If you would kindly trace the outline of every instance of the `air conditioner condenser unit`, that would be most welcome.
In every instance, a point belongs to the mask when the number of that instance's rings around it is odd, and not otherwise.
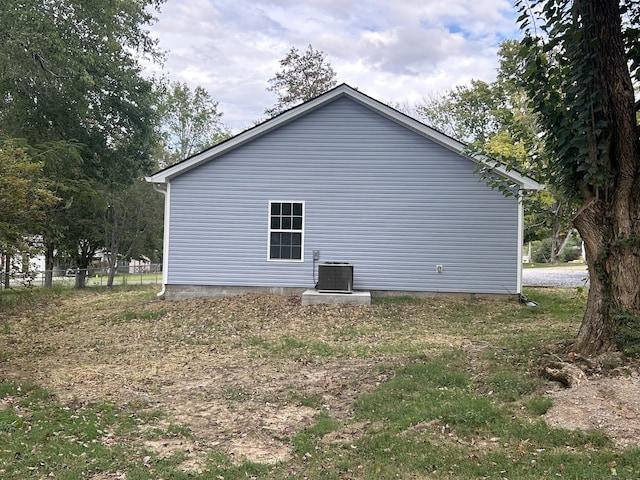
[[[328,262],[318,265],[318,281],[317,288],[319,292],[326,293],[352,293],[353,289],[353,274],[354,266],[348,263],[334,262]]]

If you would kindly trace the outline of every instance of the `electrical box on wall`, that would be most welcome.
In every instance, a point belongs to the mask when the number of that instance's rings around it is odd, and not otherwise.
[[[353,265],[347,263],[331,262],[318,265],[318,291],[326,293],[352,293],[353,289]]]

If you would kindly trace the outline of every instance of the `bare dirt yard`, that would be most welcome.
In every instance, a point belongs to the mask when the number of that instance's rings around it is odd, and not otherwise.
[[[635,367],[632,376],[592,378],[575,387],[568,389],[558,388],[549,393],[553,401],[553,406],[545,415],[545,419],[550,426],[586,431],[597,430],[601,431],[612,439],[616,447],[621,448],[640,445],[640,383]]]
[[[76,405],[103,400],[166,412],[163,423],[187,426],[194,435],[149,441],[146,447],[168,455],[176,451],[188,452],[192,467],[197,469],[198,457],[213,449],[224,451],[232,458],[267,463],[288,459],[293,453],[288,439],[313,423],[319,410],[327,410],[346,426],[338,435],[357,437],[359,426],[351,420],[354,399],[376,387],[394,373],[387,366],[399,363],[407,355],[459,346],[474,355],[472,345],[498,341],[506,333],[525,329],[554,330],[558,337],[570,335],[576,324],[550,325],[513,324],[488,327],[491,318],[474,318],[472,308],[465,329],[453,328],[448,320],[453,313],[460,315],[462,301],[354,306],[300,306],[300,298],[257,295],[172,302],[157,300],[149,289],[59,297],[44,308],[13,312],[0,339],[0,378],[33,382],[50,390],[63,402]],[[617,447],[640,444],[640,383],[637,368],[629,368],[616,377],[593,377],[575,388],[565,389],[550,381],[546,387],[555,404],[545,416],[550,425],[579,429],[599,429],[613,438]],[[502,312],[515,306],[498,302],[494,308]],[[467,338],[468,332],[478,332],[474,338]]]

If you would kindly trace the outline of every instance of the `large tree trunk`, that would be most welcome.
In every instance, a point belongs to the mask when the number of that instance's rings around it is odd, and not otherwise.
[[[575,218],[574,222],[584,241],[586,254],[589,267],[590,285],[584,319],[574,346],[575,350],[588,355],[594,355],[602,352],[621,349],[636,350],[640,348],[640,252],[638,220],[640,213],[636,201],[635,214],[635,232],[627,233],[626,228],[620,228],[620,219],[602,202],[593,202]],[[618,215],[627,218],[634,215],[624,209],[617,211]]]
[[[594,54],[598,106],[602,107],[599,113],[596,109],[594,115],[601,115],[607,126],[605,137],[608,147],[606,160],[613,177],[595,189],[595,195],[587,196],[583,207],[573,222],[584,240],[590,275],[590,287],[584,320],[574,346],[577,351],[587,354],[595,354],[614,349],[640,352],[640,146],[635,114],[634,95],[622,38],[618,0],[576,0],[575,4],[579,9],[583,18],[592,18],[593,24],[585,32],[584,46],[597,45]]]
[[[583,210],[574,218],[574,224],[578,230],[584,242],[586,258],[589,268],[590,285],[584,317],[573,349],[587,355],[592,355],[617,348],[615,323],[610,317],[609,302],[604,300],[607,296],[605,286],[606,280],[604,275],[606,271],[601,256],[604,250],[604,235],[600,221],[602,207],[593,203]]]

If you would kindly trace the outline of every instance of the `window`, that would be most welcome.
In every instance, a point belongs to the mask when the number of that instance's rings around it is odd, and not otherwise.
[[[269,233],[268,260],[287,260],[302,261],[303,243],[304,207],[304,202],[286,201],[271,201],[269,204]]]

